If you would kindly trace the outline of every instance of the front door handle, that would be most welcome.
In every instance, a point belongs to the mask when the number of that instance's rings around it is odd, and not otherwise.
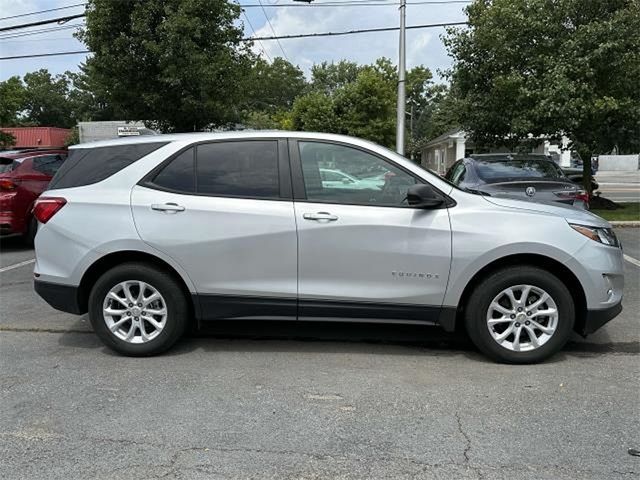
[[[303,218],[307,220],[311,220],[322,221],[322,220],[329,221],[334,221],[338,220],[338,217],[327,212],[318,212],[316,213],[305,213],[303,214]]]
[[[175,203],[166,203],[164,204],[153,204],[151,205],[151,209],[156,211],[175,212],[181,212],[185,210],[185,207],[177,204]]]

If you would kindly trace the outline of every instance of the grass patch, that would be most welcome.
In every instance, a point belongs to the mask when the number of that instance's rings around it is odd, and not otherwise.
[[[592,209],[591,211],[595,214],[609,221],[640,221],[640,202],[635,202],[633,203],[618,203],[622,208],[613,210],[599,209]]]

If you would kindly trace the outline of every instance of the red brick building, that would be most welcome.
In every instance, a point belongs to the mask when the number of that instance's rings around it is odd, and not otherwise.
[[[1,127],[0,131],[12,134],[16,138],[16,143],[11,148],[15,149],[26,148],[59,149],[63,148],[66,140],[71,131],[70,129],[59,128],[55,127]]]

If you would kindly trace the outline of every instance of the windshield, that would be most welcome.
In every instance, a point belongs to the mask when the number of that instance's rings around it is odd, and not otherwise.
[[[560,168],[550,161],[539,159],[506,159],[502,161],[490,161],[476,160],[476,170],[478,177],[482,180],[487,182],[494,181],[498,179],[502,180],[516,178],[531,178],[552,179],[565,178]]]

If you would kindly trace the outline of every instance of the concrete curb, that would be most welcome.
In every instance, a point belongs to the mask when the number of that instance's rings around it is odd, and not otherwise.
[[[625,227],[636,228],[640,227],[640,221],[609,221],[610,224],[614,227]]]

